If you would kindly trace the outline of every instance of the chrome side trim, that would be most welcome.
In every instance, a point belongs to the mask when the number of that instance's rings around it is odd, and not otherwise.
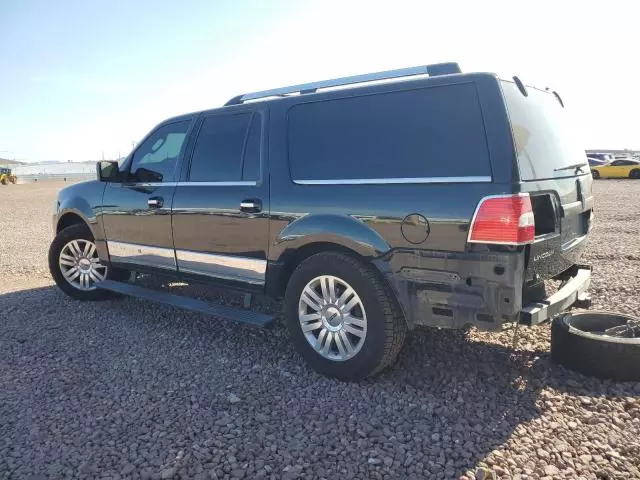
[[[221,181],[219,182],[162,182],[140,183],[125,183],[121,186],[128,187],[174,187],[178,186],[182,187],[199,186],[254,186],[258,185],[258,181]]]
[[[177,182],[138,182],[136,183],[122,183],[120,184],[114,183],[114,185],[118,185],[122,187],[131,187],[135,188],[146,187],[175,187],[177,184]]]
[[[231,181],[209,182],[196,182],[190,181],[188,182],[178,182],[177,186],[183,187],[202,186],[255,186],[259,183],[255,181]]]
[[[489,183],[493,180],[491,176],[465,176],[463,177],[427,177],[405,178],[384,178],[362,179],[339,179],[317,180],[293,180],[295,184],[306,185],[351,185],[386,184],[428,184],[451,183]]]
[[[266,260],[262,260],[244,257],[197,252],[184,250],[176,250],[177,265],[180,272],[196,274],[244,282],[261,285],[265,283],[265,276],[267,263]]]
[[[151,246],[114,241],[107,241],[107,248],[109,252],[109,257],[112,262],[121,262],[174,270],[176,269],[176,262],[174,250],[170,248],[155,247]]]

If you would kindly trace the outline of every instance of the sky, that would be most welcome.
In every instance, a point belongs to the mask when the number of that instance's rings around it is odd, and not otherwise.
[[[517,75],[527,84],[558,90],[586,148],[640,148],[640,68],[637,51],[640,41],[637,22],[640,10],[637,0],[580,1],[409,1],[178,0],[93,0],[0,0],[0,157],[26,161],[111,159],[126,155],[151,128],[165,118],[182,113],[213,108],[241,93],[349,75],[449,61],[458,61],[463,71],[491,71],[507,77]]]

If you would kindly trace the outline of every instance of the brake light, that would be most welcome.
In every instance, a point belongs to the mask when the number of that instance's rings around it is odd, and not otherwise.
[[[535,237],[535,224],[531,201],[528,193],[520,194],[492,196],[483,198],[476,209],[469,231],[468,242],[509,245],[520,245],[532,243]]]

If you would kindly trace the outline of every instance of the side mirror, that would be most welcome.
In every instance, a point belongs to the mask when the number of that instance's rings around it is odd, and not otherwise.
[[[97,177],[99,181],[108,182],[112,182],[118,180],[119,169],[118,162],[114,161],[99,161],[96,165],[97,173]]]

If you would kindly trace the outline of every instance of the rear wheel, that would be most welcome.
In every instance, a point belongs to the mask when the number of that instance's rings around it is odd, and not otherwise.
[[[629,177],[632,179],[640,179],[640,169],[635,169],[630,172]]]
[[[596,179],[600,178],[600,174],[599,173],[597,170],[591,170],[592,176],[595,180]]]
[[[394,297],[373,267],[350,256],[333,252],[326,252],[312,256],[300,264],[290,278],[285,295],[286,323],[295,347],[304,359],[319,373],[344,380],[358,380],[378,373],[394,362],[404,342],[406,335],[406,323]]]
[[[117,294],[96,288],[98,284],[105,279],[118,280],[124,280],[130,272],[112,268],[103,263],[98,256],[94,239],[88,227],[83,224],[75,224],[64,229],[54,238],[49,251],[49,264],[50,272],[58,287],[71,297],[81,300],[101,300],[116,297]]]

